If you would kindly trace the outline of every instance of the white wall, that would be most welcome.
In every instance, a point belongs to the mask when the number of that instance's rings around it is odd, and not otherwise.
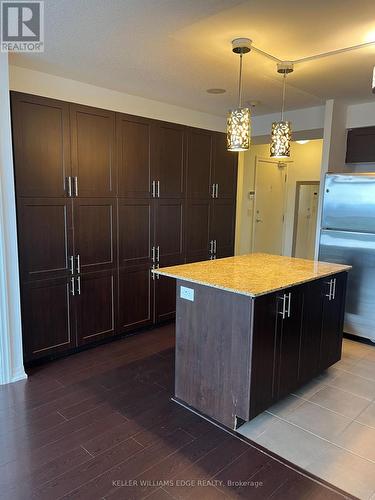
[[[319,181],[322,155],[322,139],[312,140],[306,144],[302,145],[295,142],[291,142],[291,152],[290,163],[288,163],[288,177],[286,198],[285,227],[285,240],[283,252],[286,255],[291,255],[292,249],[294,215],[296,188],[296,181],[310,180]],[[255,191],[255,166],[257,158],[269,159],[269,144],[252,145],[249,151],[243,154],[243,164],[239,171],[239,191],[237,199],[237,213],[236,254],[242,254],[251,252],[252,246],[253,218],[253,201],[248,198],[248,191]]]
[[[13,169],[10,115],[8,69],[8,55],[0,52],[0,383],[4,384],[22,379],[26,377],[23,366],[22,343],[19,284],[18,257]]]
[[[226,118],[189,109],[124,93],[53,75],[16,66],[10,66],[10,89],[14,90],[96,107],[156,119],[217,131],[224,131],[226,126]]]
[[[360,104],[350,105],[347,107],[346,126],[347,129],[352,128],[371,126],[375,126],[375,96],[374,100],[370,102]]]

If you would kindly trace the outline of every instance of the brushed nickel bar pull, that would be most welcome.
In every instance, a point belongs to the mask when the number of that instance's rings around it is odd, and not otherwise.
[[[152,246],[151,253],[151,259],[154,264],[155,261],[155,246]]]
[[[77,273],[80,274],[81,272],[80,254],[77,254],[76,261],[77,259]]]
[[[156,260],[158,264],[160,260],[160,247],[159,244],[156,248]]]
[[[333,282],[332,278],[329,282],[326,282],[327,285],[329,285],[329,293],[324,295],[326,296],[327,298],[328,296],[329,302],[332,298],[332,283],[333,285],[332,280]]]
[[[78,195],[78,177],[76,176],[74,176],[74,185],[75,197],[79,196]]]
[[[215,198],[215,184],[212,184],[211,189],[211,197],[214,198]]]
[[[159,281],[160,278],[160,275],[158,274],[157,273],[156,277]],[[156,264],[156,269],[159,269],[160,265],[159,267],[159,264]]]
[[[332,299],[335,300],[336,292],[336,278],[334,278],[333,281],[333,286]]]
[[[288,300],[287,317],[289,318],[291,314],[291,292],[289,292],[288,295]]]
[[[81,278],[79,275],[77,278],[77,294],[80,295],[81,295]]]
[[[68,190],[68,197],[72,197],[72,180],[71,176],[67,176],[69,177],[66,177],[66,179]]]
[[[151,271],[152,280],[155,281],[155,273],[153,272],[155,269],[155,265],[153,264],[150,273]]]
[[[158,180],[157,183],[157,197],[160,198],[160,180]]]
[[[218,198],[218,193],[219,187],[217,186],[219,186],[217,182],[216,185],[215,197]]]
[[[281,300],[282,300],[282,310],[277,312],[279,313],[282,317],[282,319],[285,319],[286,311],[286,294],[283,294],[283,296],[279,296],[278,299]]]
[[[73,276],[71,279],[71,295],[74,296],[75,296],[75,280]]]
[[[210,248],[209,252],[212,257],[213,251],[213,240],[210,240]]]
[[[71,274],[74,274],[74,256],[70,256],[69,258],[70,262],[70,268]]]
[[[217,241],[215,238],[214,243],[214,248],[213,252],[216,256],[217,246]]]
[[[156,187],[155,180],[153,180],[152,183],[152,198],[155,198],[156,196]]]

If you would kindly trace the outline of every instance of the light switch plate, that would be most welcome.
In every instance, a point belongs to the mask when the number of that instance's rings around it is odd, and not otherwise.
[[[183,286],[181,286],[180,289],[180,298],[194,302],[194,289]]]

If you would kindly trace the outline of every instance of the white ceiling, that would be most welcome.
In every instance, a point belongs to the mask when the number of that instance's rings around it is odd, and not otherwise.
[[[375,0],[247,0],[45,0],[45,52],[41,54],[13,54],[10,63],[128,93],[223,116],[237,101],[238,57],[231,52],[231,40],[236,37],[250,37],[256,47],[282,60],[294,60],[375,40]],[[373,97],[370,84],[375,58],[375,45],[298,64],[288,79],[287,110],[319,105],[329,98],[343,99],[351,103],[370,101]],[[276,72],[276,63],[262,55],[253,51],[244,57],[244,100],[260,100],[254,114],[274,113],[280,109],[281,93],[281,78]],[[213,87],[225,88],[227,93],[219,95],[206,94],[206,89]]]

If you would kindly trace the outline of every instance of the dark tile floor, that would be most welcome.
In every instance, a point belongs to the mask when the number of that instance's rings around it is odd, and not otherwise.
[[[173,384],[173,361],[174,327],[172,324],[36,367],[30,370],[28,380],[0,387],[0,498],[10,500],[26,499],[51,500],[66,498],[95,500],[101,498],[135,499],[148,497],[152,499],[187,498],[202,499],[241,498],[308,499],[336,499],[342,496],[274,459],[170,401]]]

